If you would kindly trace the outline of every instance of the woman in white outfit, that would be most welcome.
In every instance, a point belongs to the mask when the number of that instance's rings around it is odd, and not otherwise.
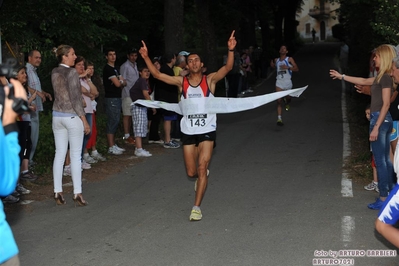
[[[55,51],[60,66],[53,69],[51,77],[54,93],[53,114],[52,127],[54,135],[56,151],[53,165],[54,197],[57,205],[66,204],[63,194],[62,181],[64,160],[67,152],[69,142],[71,165],[71,169],[74,193],[73,200],[80,206],[85,206],[89,203],[84,200],[82,195],[81,166],[81,157],[83,141],[83,136],[90,133],[90,127],[86,119],[82,101],[81,87],[78,75],[75,68],[73,68],[76,57],[74,49],[70,46],[66,45],[60,45]]]

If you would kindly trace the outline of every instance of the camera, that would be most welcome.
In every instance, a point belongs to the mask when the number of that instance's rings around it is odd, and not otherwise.
[[[18,114],[22,114],[30,111],[27,101],[21,98],[16,98],[14,94],[14,87],[12,84],[8,84],[9,89],[8,98],[9,99],[13,100],[12,109]],[[0,64],[0,76],[6,77],[9,81],[10,78],[15,78],[17,74],[15,68],[16,64],[17,66],[17,61],[13,58],[8,58],[5,64]],[[0,116],[2,120],[4,111],[3,113],[5,99],[5,95],[4,86],[0,84]]]

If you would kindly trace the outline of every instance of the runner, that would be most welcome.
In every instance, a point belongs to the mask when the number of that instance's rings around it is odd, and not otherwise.
[[[216,134],[216,114],[208,114],[203,105],[202,112],[194,115],[184,115],[181,122],[183,152],[187,175],[197,179],[195,201],[189,219],[193,221],[197,221],[202,219],[202,215],[200,207],[207,186],[209,170],[208,172],[208,166],[212,156],[212,151],[215,146]],[[143,46],[139,51],[146,63],[152,75],[156,78],[166,83],[177,86],[182,95],[182,99],[198,99],[198,103],[206,103],[202,101],[204,97],[214,97],[215,88],[218,81],[224,78],[233,67],[236,42],[233,31],[227,43],[228,49],[227,63],[218,70],[205,76],[202,71],[203,64],[200,57],[197,53],[190,53],[187,58],[187,64],[189,73],[186,77],[178,76],[171,76],[160,73],[152,63],[148,55],[148,50],[143,40]]]

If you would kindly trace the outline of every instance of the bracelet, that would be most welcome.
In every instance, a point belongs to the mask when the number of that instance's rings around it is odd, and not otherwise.
[[[227,50],[230,52],[234,52],[236,50],[232,49]]]
[[[345,74],[342,74],[341,79],[342,80],[344,80],[345,76]]]

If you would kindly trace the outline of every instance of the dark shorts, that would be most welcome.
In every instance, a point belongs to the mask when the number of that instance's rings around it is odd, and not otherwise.
[[[157,109],[158,112],[159,110],[162,116],[165,121],[176,121],[177,119],[177,113],[175,113],[175,112],[163,109]]]
[[[182,134],[182,141],[183,145],[193,145],[198,146],[199,144],[200,143],[204,141],[213,141],[214,143],[213,148],[217,147],[216,146],[216,131],[212,131],[207,133],[194,135],[187,135],[183,133]]]

